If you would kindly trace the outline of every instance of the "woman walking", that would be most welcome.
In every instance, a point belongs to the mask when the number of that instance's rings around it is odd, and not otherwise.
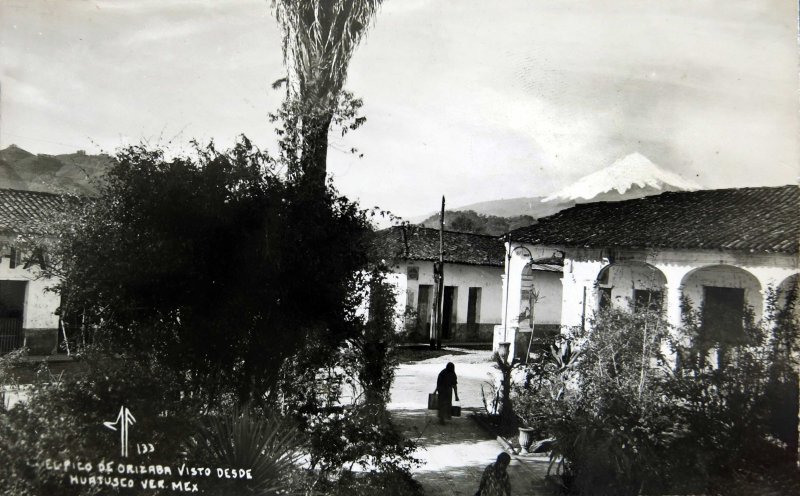
[[[445,369],[441,371],[437,379],[437,386],[434,392],[438,392],[438,415],[440,424],[444,425],[446,420],[451,420],[452,397],[455,393],[455,400],[459,401],[457,389],[457,377],[455,373],[455,367],[453,363],[447,363]]]

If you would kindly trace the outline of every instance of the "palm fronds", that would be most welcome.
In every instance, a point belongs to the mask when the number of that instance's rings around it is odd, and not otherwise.
[[[200,422],[200,428],[192,443],[191,452],[213,466],[235,469],[250,469],[251,479],[239,479],[217,488],[220,494],[244,494],[264,496],[276,494],[286,489],[292,472],[301,457],[299,436],[295,428],[286,421],[277,416],[267,417],[258,417],[248,412],[235,410],[227,414],[207,417]]]
[[[332,105],[344,85],[350,60],[357,46],[364,36],[380,5],[383,0],[273,0],[273,11],[282,30],[282,43],[284,60],[289,72],[290,90],[304,101],[325,107]]]

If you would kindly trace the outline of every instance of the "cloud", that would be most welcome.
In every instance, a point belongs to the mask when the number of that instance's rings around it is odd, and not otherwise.
[[[547,194],[632,152],[642,152],[661,166],[714,187],[747,185],[754,181],[787,182],[797,178],[798,149],[796,5],[782,0],[612,0],[588,3],[582,0],[510,0],[500,3],[477,0],[402,0],[384,3],[364,43],[358,49],[351,65],[348,87],[364,99],[367,125],[332,144],[343,151],[355,145],[365,153],[363,160],[333,149],[330,167],[342,192],[395,210],[425,212],[445,192],[450,205],[503,197]],[[119,135],[153,137],[162,133],[223,140],[243,131],[269,141],[268,113],[281,98],[267,87],[283,73],[279,33],[267,0],[194,1],[118,0],[71,2],[4,0],[0,2],[0,65],[4,80],[4,127],[34,130],[44,139],[71,143],[85,135],[117,145]],[[19,94],[11,97],[12,86],[19,84]]]
[[[64,104],[55,100],[49,93],[32,83],[17,80],[7,76],[3,80],[3,92],[4,104],[12,108],[18,106],[23,107],[25,112],[40,113],[45,113],[53,111],[61,111],[65,109]]]

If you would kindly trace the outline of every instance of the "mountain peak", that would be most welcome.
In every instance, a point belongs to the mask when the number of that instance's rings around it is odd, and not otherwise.
[[[599,196],[610,194],[644,196],[665,191],[686,190],[690,191],[700,189],[699,185],[683,178],[678,174],[662,169],[645,156],[637,152],[628,155],[615,161],[612,165],[588,175],[567,187],[543,199],[543,202],[558,200],[564,201],[569,200],[576,201],[597,200]]]
[[[0,150],[0,159],[11,163],[33,156],[33,154],[21,148],[14,144],[10,144],[9,146],[4,149]]]

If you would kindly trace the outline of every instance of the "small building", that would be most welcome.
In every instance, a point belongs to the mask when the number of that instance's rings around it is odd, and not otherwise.
[[[56,292],[48,291],[57,281],[41,277],[41,264],[45,263],[47,254],[24,252],[25,238],[46,236],[48,223],[52,221],[56,213],[63,210],[62,198],[56,194],[8,189],[0,189],[0,355],[24,346],[28,348],[30,355],[49,355],[57,353],[59,318],[57,314],[61,299]]]
[[[560,313],[561,327],[582,326],[601,307],[612,305],[634,309],[654,305],[663,311],[669,324],[678,328],[682,321],[681,298],[686,298],[696,310],[702,309],[705,332],[736,333],[742,326],[744,308],[750,308],[757,319],[763,315],[771,289],[785,290],[798,282],[798,246],[800,242],[800,187],[792,185],[779,187],[761,187],[666,193],[627,201],[580,204],[510,233],[506,248],[510,254],[507,266],[508,285],[503,288],[508,317],[495,331],[494,344],[510,342],[515,354],[521,355],[520,344],[527,341],[529,331],[521,320],[531,286],[548,292],[551,297],[538,303],[538,311]],[[543,260],[560,258],[564,266],[559,288],[530,280],[530,270]]]
[[[494,236],[448,231],[443,231],[444,262],[444,278],[442,338],[443,342],[491,342],[494,327],[501,322],[502,279],[504,260],[504,248],[501,240]],[[439,261],[440,252],[439,231],[435,229],[408,225],[393,227],[377,232],[373,244],[371,257],[376,261],[383,261],[394,273],[393,280],[401,296],[401,305],[405,308],[403,326],[408,334],[408,340],[415,342],[429,342],[432,308],[435,294],[434,263]]]

